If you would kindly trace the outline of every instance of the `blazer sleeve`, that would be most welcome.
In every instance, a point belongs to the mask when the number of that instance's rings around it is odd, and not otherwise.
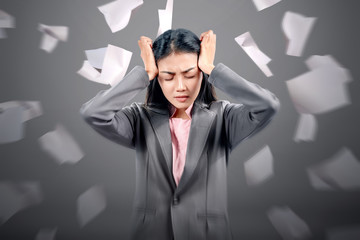
[[[105,137],[124,146],[131,148],[135,148],[134,141],[134,128],[137,117],[135,104],[125,107],[128,102],[141,91],[149,85],[149,79],[144,67],[136,66],[116,85],[109,89],[100,91],[97,95],[87,102],[82,105],[80,112],[84,119],[92,128]]]
[[[238,102],[239,103],[233,103],[225,102],[224,113],[224,118],[226,135],[230,150],[234,149],[241,141],[253,135],[265,127],[271,120],[280,107],[280,103],[277,97],[272,93],[256,84],[250,82],[240,76],[222,63],[218,63],[209,76],[208,81]]]

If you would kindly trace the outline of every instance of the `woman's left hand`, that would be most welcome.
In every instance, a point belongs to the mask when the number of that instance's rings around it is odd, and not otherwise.
[[[216,47],[216,34],[214,34],[212,30],[208,30],[210,31],[205,32],[200,35],[201,47],[198,63],[199,68],[205,73],[209,75],[215,66],[214,67],[214,62]]]

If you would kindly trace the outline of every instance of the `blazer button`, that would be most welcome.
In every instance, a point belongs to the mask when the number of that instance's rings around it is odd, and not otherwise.
[[[179,197],[178,196],[174,196],[173,201],[173,205],[175,205],[179,204]]]

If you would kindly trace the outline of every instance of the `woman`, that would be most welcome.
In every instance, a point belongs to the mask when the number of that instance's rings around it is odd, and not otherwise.
[[[151,39],[142,36],[138,42],[145,68],[137,66],[125,76],[119,84],[107,90],[102,91],[82,106],[81,113],[88,124],[102,135],[122,145],[136,150],[136,188],[134,197],[131,238],[145,240],[199,240],[204,239],[223,240],[232,239],[227,210],[227,182],[226,169],[230,152],[242,141],[265,127],[278,110],[280,105],[276,96],[267,90],[242,78],[223,64],[214,65],[216,42],[216,35],[210,30],[201,34],[200,39],[193,33],[185,29],[167,30],[152,43]],[[213,85],[226,93],[239,103],[233,103],[215,99]],[[125,106],[129,100],[147,87],[146,103],[133,103],[129,106]]]

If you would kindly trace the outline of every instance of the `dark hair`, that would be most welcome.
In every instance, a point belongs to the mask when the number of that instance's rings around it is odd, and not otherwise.
[[[199,59],[200,51],[200,46],[201,42],[199,38],[192,32],[188,30],[182,28],[174,30],[168,30],[156,38],[153,44],[153,50],[155,61],[157,66],[158,61],[168,56],[173,53],[196,53]],[[156,76],[150,83],[147,89],[146,99],[145,104],[146,106],[153,105],[159,105],[164,107],[170,104],[164,95],[158,81]],[[211,102],[216,100],[216,94],[214,88],[212,84],[208,82],[208,75],[203,72],[203,78],[198,96],[195,100],[202,103],[210,104]]]

